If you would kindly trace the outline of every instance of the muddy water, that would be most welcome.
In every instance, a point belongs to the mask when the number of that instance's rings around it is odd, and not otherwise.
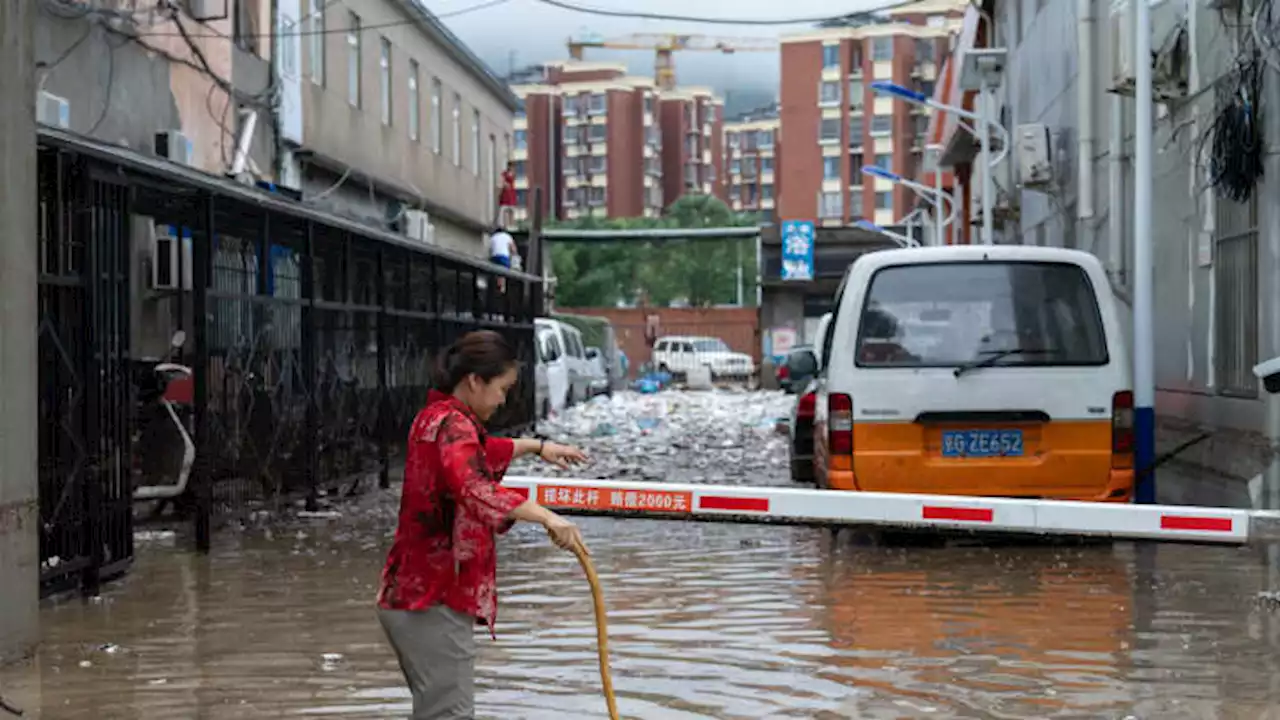
[[[1252,551],[1196,547],[887,548],[832,541],[821,530],[584,519],[605,587],[610,611],[615,677],[624,716],[634,718],[1218,718],[1275,718],[1280,702],[1280,614],[1255,602],[1268,583],[1263,564]],[[372,614],[371,603],[394,498],[387,497],[338,520],[308,520],[224,535],[211,558],[193,556],[162,541],[146,541],[134,571],[93,604],[74,601],[48,607],[43,616],[45,645],[32,665],[0,672],[0,692],[38,718],[405,717],[409,704],[396,667]],[[504,719],[602,717],[587,585],[571,558],[550,549],[536,529],[519,529],[503,541],[500,579],[504,587],[497,642],[480,641],[479,716]]]

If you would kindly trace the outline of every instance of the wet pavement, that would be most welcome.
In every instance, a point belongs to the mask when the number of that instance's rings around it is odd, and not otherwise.
[[[581,522],[593,550],[608,602],[615,684],[624,718],[1171,718],[1280,719],[1280,610],[1262,594],[1276,590],[1280,569],[1254,549],[1163,545],[877,547],[819,529],[584,518]],[[185,552],[185,538],[141,535],[137,565],[96,602],[66,601],[45,608],[43,646],[33,663],[0,671],[0,692],[35,718],[109,718],[406,717],[408,694],[372,611],[373,594],[395,515],[395,493],[366,495],[334,517],[295,518],[221,534],[209,558]],[[594,624],[588,587],[572,557],[549,547],[540,529],[521,527],[501,541],[498,640],[479,639],[479,717],[549,719],[605,717],[595,662]],[[707,465],[680,460],[713,475],[745,439],[773,451],[776,440],[754,430],[782,399],[763,395],[727,401],[739,419],[718,443],[695,440]],[[598,433],[594,420],[584,432],[600,462],[636,463],[604,454],[642,432],[619,426],[616,434]],[[740,482],[785,483],[785,464]],[[697,437],[702,423],[677,411],[668,421]]]

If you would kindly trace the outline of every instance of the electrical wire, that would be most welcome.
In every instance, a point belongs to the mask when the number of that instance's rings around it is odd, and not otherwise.
[[[919,0],[905,0],[874,8],[815,17],[765,18],[720,18],[597,8],[580,5],[562,0],[534,0],[538,3],[573,12],[611,17],[722,25],[738,25],[759,26],[809,24],[814,25],[832,21],[870,18],[879,13],[918,4]]]
[[[1218,110],[1205,135],[1208,146],[1209,185],[1222,197],[1241,203],[1248,202],[1264,173],[1265,150],[1261,135],[1260,106],[1265,65],[1261,49],[1254,47],[1243,52],[1228,80],[1218,90]]]

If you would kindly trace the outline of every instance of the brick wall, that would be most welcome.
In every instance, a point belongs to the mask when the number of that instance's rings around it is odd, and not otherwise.
[[[640,366],[651,358],[645,339],[646,318],[655,314],[658,319],[658,335],[706,336],[720,338],[735,351],[750,355],[757,366],[760,361],[759,313],[755,308],[557,308],[561,312],[606,318],[613,324],[619,345],[628,358],[631,376],[635,377]]]

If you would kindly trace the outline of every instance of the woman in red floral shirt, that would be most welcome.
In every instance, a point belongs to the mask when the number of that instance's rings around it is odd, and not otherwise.
[[[398,527],[383,573],[378,599],[379,619],[395,651],[413,695],[413,719],[446,720],[474,717],[474,628],[478,622],[494,631],[496,612],[496,535],[506,532],[517,520],[543,524],[554,543],[569,551],[584,544],[578,527],[515,491],[498,484],[513,458],[532,453],[562,467],[586,461],[585,455],[575,448],[536,440],[487,437],[483,425],[504,402],[518,375],[513,347],[495,331],[469,333],[445,350],[441,358],[437,386],[416,418],[410,432]]]

